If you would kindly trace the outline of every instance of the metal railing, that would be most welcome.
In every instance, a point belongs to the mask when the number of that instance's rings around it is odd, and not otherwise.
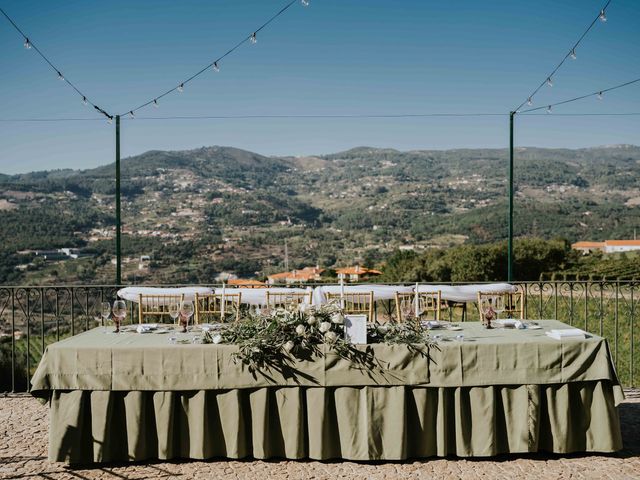
[[[101,325],[101,302],[114,300],[118,287],[111,285],[93,286],[0,286],[0,388],[0,392],[17,392],[28,391],[29,381],[47,345],[73,335]],[[624,386],[636,387],[640,365],[636,365],[636,351],[640,347],[636,333],[639,312],[640,282],[630,281],[547,281],[543,282],[517,282],[525,297],[525,316],[529,319],[557,319],[608,339],[618,374]],[[137,318],[136,304],[128,304],[129,322],[134,323]],[[468,320],[477,320],[476,307],[469,307],[467,314]],[[391,311],[388,304],[378,311]],[[459,321],[460,310],[455,313]]]

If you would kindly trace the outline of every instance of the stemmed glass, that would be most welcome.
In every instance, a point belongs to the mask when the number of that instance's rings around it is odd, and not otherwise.
[[[125,302],[121,300],[114,301],[112,312],[116,326],[115,334],[120,332],[120,325],[122,321],[126,316],[127,311]]]
[[[106,326],[106,325],[111,315],[111,306],[109,302],[102,302],[101,307],[101,315],[102,319],[103,333],[107,333]]]
[[[168,308],[168,312],[170,316],[173,320],[175,325],[177,319],[180,314],[180,305],[177,303],[171,303]]]
[[[183,328],[182,332],[184,333],[187,332],[187,327],[189,320],[194,314],[194,307],[193,302],[189,301],[182,301],[180,308],[180,322]]]

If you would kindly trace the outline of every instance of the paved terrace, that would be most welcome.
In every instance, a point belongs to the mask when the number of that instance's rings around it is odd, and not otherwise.
[[[140,464],[110,464],[89,468],[72,468],[60,463],[47,462],[48,409],[27,395],[0,397],[0,479],[34,478],[55,479],[140,479],[154,478],[211,479],[221,478],[262,480],[279,478],[298,479],[346,478],[351,479],[453,478],[512,479],[516,478],[539,479],[640,479],[640,390],[626,390],[627,400],[619,407],[625,449],[613,455],[542,455],[502,456],[485,459],[436,458],[424,460],[393,463],[320,462],[312,461],[253,461],[229,461],[225,460],[161,462]]]

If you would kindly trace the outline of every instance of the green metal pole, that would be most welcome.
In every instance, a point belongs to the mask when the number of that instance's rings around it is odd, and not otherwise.
[[[120,116],[116,114],[116,195],[116,285],[122,285],[121,278],[121,203],[120,180]]]
[[[509,158],[509,184],[508,188],[509,200],[508,229],[508,264],[507,281],[512,283],[513,279],[513,223],[514,201],[514,117],[516,112],[511,111],[510,114],[510,135]]]

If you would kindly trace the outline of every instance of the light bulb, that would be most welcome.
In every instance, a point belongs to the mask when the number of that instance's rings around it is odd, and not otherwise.
[[[551,77],[548,77],[546,81],[546,82],[549,87],[552,87],[553,86],[553,82]]]
[[[215,72],[219,72],[220,71],[220,67],[218,66],[217,62],[214,62],[213,66],[212,67]]]
[[[60,74],[62,73],[58,71],[57,73],[58,75],[58,79],[62,81],[64,81],[64,78],[62,74]]]
[[[112,124],[113,123],[113,119],[112,117],[108,117],[107,121],[108,121],[109,124]]]
[[[529,97],[527,101],[527,105],[530,106],[534,105],[533,104],[532,97]]]
[[[257,42],[256,34],[255,32],[251,35],[250,40],[251,44],[256,44]]]
[[[602,9],[599,15],[599,19],[603,22],[606,22],[607,20],[606,13],[604,9]]]
[[[549,114],[552,113],[552,107],[550,104],[547,108],[546,112]]]
[[[177,87],[177,91],[181,93],[184,91],[184,85],[183,83],[181,84]]]
[[[31,49],[32,47],[30,42],[28,38],[25,38],[24,47],[26,49]]]
[[[153,102],[154,107],[158,108],[159,106],[157,99],[154,99]]]
[[[309,6],[310,2],[309,0],[301,0],[301,4],[306,7]]]
[[[577,55],[575,51],[575,49],[571,49],[573,50],[570,53],[570,57],[574,60],[578,59],[577,58]]]
[[[129,113],[131,119],[134,119],[135,117],[134,113],[135,112],[131,111]]]
[[[603,98],[603,92],[601,91],[599,92],[598,92],[597,96],[598,100],[602,100]]]
[[[82,102],[84,106],[85,104],[85,107],[88,103],[87,98],[83,96]]]

